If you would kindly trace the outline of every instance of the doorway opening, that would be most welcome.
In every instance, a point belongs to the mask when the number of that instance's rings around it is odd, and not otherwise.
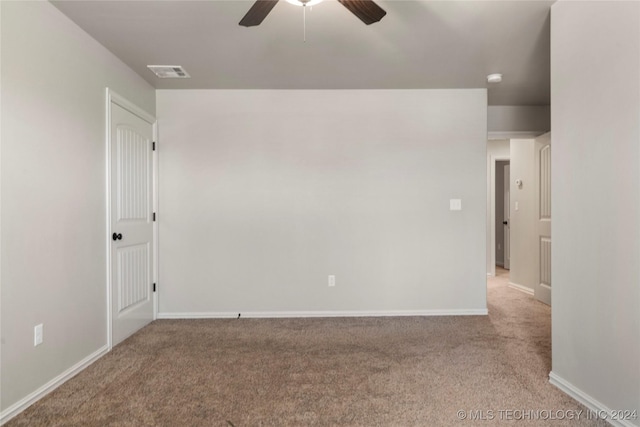
[[[487,144],[487,239],[486,258],[487,276],[491,277],[496,275],[496,265],[504,266],[504,259],[501,254],[501,261],[498,265],[496,257],[498,244],[500,244],[500,253],[504,253],[504,230],[502,222],[504,219],[500,220],[499,227],[497,227],[497,217],[504,218],[504,213],[502,209],[497,216],[496,206],[504,208],[504,165],[511,162],[510,153],[510,140],[506,139],[502,140],[489,140]],[[502,180],[500,188],[497,189],[497,185],[496,181],[498,171]],[[500,232],[498,238],[501,240],[496,240],[498,232]],[[495,199],[500,198],[500,203]]]
[[[509,211],[510,201],[510,160],[501,160],[496,162],[495,169],[495,213],[495,254],[496,276],[508,274],[510,267],[510,215]],[[499,269],[506,270],[499,272]]]
[[[487,273],[490,278],[499,274],[506,279],[509,287],[522,291],[549,305],[551,300],[551,137],[549,132],[542,135],[505,141],[489,141],[488,148],[489,185],[488,192]]]

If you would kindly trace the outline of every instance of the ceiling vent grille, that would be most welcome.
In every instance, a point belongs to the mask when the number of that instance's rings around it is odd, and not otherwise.
[[[146,66],[159,78],[190,78],[190,76],[181,66],[177,65],[150,65]]]

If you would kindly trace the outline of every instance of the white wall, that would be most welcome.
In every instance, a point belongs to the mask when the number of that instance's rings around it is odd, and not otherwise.
[[[448,311],[481,313],[486,311],[485,261],[486,162],[486,90],[386,91],[159,91],[157,108],[160,131],[160,315],[221,315],[241,312],[255,315],[363,313]],[[462,198],[463,211],[448,211],[450,198]],[[336,274],[337,287],[327,288],[327,275]]]
[[[56,377],[105,346],[107,342],[106,308],[105,129],[105,87],[109,86],[151,113],[155,112],[155,92],[151,87],[47,2],[1,2],[2,95],[1,226],[1,407],[5,416],[21,401]],[[33,347],[33,327],[40,323],[44,323],[44,344]]]
[[[553,222],[552,255],[553,381],[575,395],[578,390],[595,402],[617,410],[640,410],[640,2],[569,2],[561,1],[553,4],[551,21],[552,41],[551,51],[552,115],[552,188]],[[629,422],[640,426],[637,419]]]
[[[538,237],[536,233],[537,218],[536,214],[537,206],[535,179],[538,179],[535,168],[535,139],[512,139],[510,146],[511,165],[510,172],[510,213],[511,219],[510,232],[510,283],[528,292],[533,292],[537,278],[536,254]],[[519,178],[522,182],[522,186],[518,187],[515,183]]]

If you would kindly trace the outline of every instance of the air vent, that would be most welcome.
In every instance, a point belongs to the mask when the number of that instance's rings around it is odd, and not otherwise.
[[[147,67],[153,72],[160,78],[190,78],[190,76],[181,66],[177,65],[148,65]]]

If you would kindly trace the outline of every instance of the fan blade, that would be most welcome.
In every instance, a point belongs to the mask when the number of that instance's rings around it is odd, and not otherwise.
[[[386,12],[372,0],[337,0],[343,5],[363,22],[367,25],[380,21],[386,14]]]
[[[278,2],[278,0],[256,0],[254,4],[242,19],[239,23],[239,25],[247,27],[256,26],[262,23],[262,22]]]

